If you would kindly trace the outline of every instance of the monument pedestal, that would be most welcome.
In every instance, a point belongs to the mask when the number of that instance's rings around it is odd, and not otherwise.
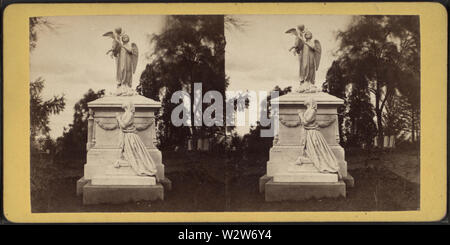
[[[156,185],[156,181],[155,177],[145,176],[116,176],[112,177],[108,176],[104,175],[106,176],[97,176],[92,179],[91,182],[92,185],[127,185],[131,186],[148,185]]]
[[[88,125],[87,162],[84,167],[84,176],[77,183],[77,195],[83,195],[83,204],[116,203],[120,203],[132,201],[142,201],[163,200],[164,196],[164,189],[171,189],[171,182],[164,176],[164,167],[161,153],[155,146],[156,139],[155,128],[155,113],[160,107],[160,103],[139,95],[131,96],[107,96],[88,103],[89,112]],[[135,106],[134,120],[137,134],[144,144],[157,168],[156,176],[138,176],[131,167],[126,165],[117,168],[113,165],[120,157],[121,150],[119,146],[120,132],[116,117],[116,113],[123,114],[122,104],[131,101]]]
[[[267,170],[266,175],[262,176],[259,181],[260,192],[265,194],[265,201],[305,200],[309,198],[346,197],[346,184],[344,180],[350,177],[347,172],[347,164],[345,160],[345,151],[339,144],[339,134],[337,110],[338,106],[343,104],[343,100],[323,92],[317,93],[291,93],[278,97],[278,100],[272,100],[272,105],[278,104],[279,108],[279,130],[274,140],[274,144],[270,151],[270,157],[267,163]],[[299,110],[304,112],[306,110],[305,101],[312,96],[317,104],[317,111],[315,121],[321,126],[320,131],[338,162],[341,179],[339,179],[337,173],[320,173],[311,161],[300,165],[296,164],[296,160],[301,154],[301,136],[305,133],[299,120]]]
[[[164,188],[161,184],[149,185],[93,185],[89,183],[83,186],[83,204],[117,204],[129,202],[164,200]]]
[[[313,182],[317,183],[324,182],[338,182],[338,178],[337,174],[321,173],[294,173],[296,174],[289,173],[285,173],[283,174],[278,174],[273,177],[273,181],[276,182],[286,183],[287,182]]]
[[[304,200],[312,198],[320,199],[321,198],[329,198],[346,197],[346,185],[342,180],[337,182],[274,182],[272,179],[265,184],[265,201],[295,201]]]

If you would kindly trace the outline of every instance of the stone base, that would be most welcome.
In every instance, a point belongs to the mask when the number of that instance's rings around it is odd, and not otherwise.
[[[314,173],[284,173],[276,174],[273,178],[273,182],[280,182],[284,183],[289,182],[287,183],[296,182],[306,182],[311,183],[311,182],[315,183],[328,182],[338,182],[338,176],[337,174],[329,173],[321,173],[318,172]]]
[[[119,186],[126,185],[137,185],[135,186],[144,185],[155,185],[156,183],[156,179],[155,177],[147,176],[135,176],[137,175],[131,176],[111,176],[106,175],[102,176],[96,176],[92,179],[91,184],[94,185],[121,185]]]
[[[78,196],[82,195],[83,191],[83,186],[90,182],[88,181],[90,180],[88,180],[83,177],[79,179],[76,184],[76,195]]]
[[[312,198],[336,198],[341,196],[346,198],[346,184],[341,180],[337,182],[319,183],[307,183],[303,182],[291,183],[286,183],[274,182],[272,179],[265,184],[265,201],[291,201],[304,200]]]
[[[140,186],[108,186],[92,185],[90,182],[83,187],[83,204],[100,204],[104,203],[111,204],[116,204],[129,202],[163,200],[164,198],[164,188],[161,184]]]
[[[265,175],[259,178],[259,191],[260,193],[264,193],[265,189],[265,184],[269,181],[273,179],[273,177]]]
[[[109,175],[135,175],[136,173],[129,167],[121,167],[118,169],[113,168],[113,164],[119,157],[119,149],[99,149],[91,148],[88,153],[88,163],[84,165],[84,177],[91,180],[94,176],[106,174]],[[163,164],[159,163],[160,164],[156,163],[156,175],[159,180],[165,178],[164,171],[165,173],[165,168]],[[154,160],[157,162],[155,159],[160,159],[160,152],[156,149],[147,148],[147,149]]]

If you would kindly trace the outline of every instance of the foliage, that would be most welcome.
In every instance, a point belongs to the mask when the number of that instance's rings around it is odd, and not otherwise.
[[[51,159],[49,159],[43,154],[32,150],[30,158],[30,195],[32,203],[48,203],[48,191],[51,187],[50,182],[52,176],[51,175],[48,170],[52,164]]]
[[[345,126],[343,132],[346,140],[344,145],[347,147],[367,146],[369,149],[373,144],[373,140],[377,133],[376,125],[373,119],[374,117],[374,113],[373,106],[370,102],[370,98],[367,89],[354,87],[348,97],[347,102],[347,109],[344,113],[344,124]]]
[[[39,78],[34,81],[30,82],[30,139],[32,144],[37,142],[34,141],[38,135],[48,136],[50,129],[48,125],[49,123],[49,116],[52,114],[58,114],[64,109],[65,105],[65,100],[64,95],[58,96],[54,96],[52,99],[46,100],[43,99],[41,94],[44,87],[45,79]]]
[[[366,97],[356,96],[355,88],[370,92],[367,96],[374,99],[373,109],[376,119],[377,134],[381,145],[387,121],[385,119],[387,103],[395,96],[404,96],[407,100],[401,100],[397,102],[406,102],[410,105],[409,109],[413,114],[415,122],[409,125],[415,125],[419,117],[418,112],[420,101],[420,59],[419,20],[417,16],[355,16],[347,29],[339,33],[337,37],[340,42],[340,46],[337,53],[338,57],[327,75],[327,88],[339,97],[349,92],[345,87],[349,84],[353,85],[353,94],[358,98]],[[393,119],[388,121],[392,125]]]
[[[260,155],[264,155],[264,159],[268,161],[268,156],[271,146],[272,148],[273,137],[261,137],[261,130],[263,129],[267,129],[270,127],[263,127],[258,121],[256,126],[252,126],[249,133],[244,135],[243,138],[243,150],[246,157],[250,157]]]
[[[273,92],[277,92],[279,97],[288,93],[292,91],[292,86],[289,86],[282,89],[278,85],[274,87],[265,100],[265,101],[262,102],[263,104],[266,103],[266,106],[259,105],[261,106],[261,117],[264,116],[267,118],[270,118],[271,104],[271,100],[275,98],[276,97],[272,98],[271,93]]]
[[[51,22],[49,22],[47,18],[43,17],[30,17],[29,20],[29,45],[30,51],[34,50],[36,48],[38,39],[38,30],[47,29],[53,31],[56,29],[57,25]]]
[[[162,106],[162,114],[157,118],[159,122],[159,137],[162,148],[176,145],[183,146],[184,142],[178,139],[192,137],[196,144],[196,138],[212,135],[218,131],[224,131],[223,127],[174,127],[170,120],[172,110],[177,105],[170,103],[170,98],[175,91],[183,90],[189,93],[191,97],[191,109],[194,102],[193,83],[202,83],[203,95],[205,91],[216,90],[224,96],[228,81],[225,75],[225,51],[224,16],[192,15],[194,16],[166,16],[165,26],[160,34],[154,34],[151,38],[151,42],[154,46],[154,51],[151,56],[151,61],[141,75],[140,82],[137,89],[140,94],[161,102]],[[193,126],[194,115],[191,115]],[[208,108],[204,104],[203,109]]]
[[[345,110],[348,106],[347,93],[347,80],[346,73],[344,69],[341,64],[340,60],[333,61],[333,62],[326,75],[326,81],[323,83],[322,88],[323,92],[327,92],[328,93],[344,100],[344,105],[337,108],[339,132],[340,142],[344,144],[345,143],[344,132],[344,126]]]
[[[65,128],[62,136],[57,139],[57,159],[71,159],[84,160],[86,156],[87,129],[88,107],[88,102],[95,100],[104,96],[105,90],[103,89],[95,92],[90,88],[87,93],[84,94],[82,99],[77,102],[74,107],[74,116],[73,123],[69,125],[69,129]]]
[[[268,155],[273,142],[274,137],[261,137],[261,130],[266,129],[266,130],[270,128],[270,126],[262,126],[259,120],[256,126],[252,126],[249,133],[244,135],[242,141],[241,146],[243,147],[242,151],[246,157],[251,157],[251,156],[264,154],[264,161],[267,161],[269,156]],[[278,96],[281,96],[291,92],[292,87],[290,86],[283,89],[276,85],[272,91],[278,92]],[[270,94],[266,99],[267,103],[267,107],[263,109],[266,110],[261,112],[266,114],[268,117],[270,114],[271,104],[270,102],[272,98]]]

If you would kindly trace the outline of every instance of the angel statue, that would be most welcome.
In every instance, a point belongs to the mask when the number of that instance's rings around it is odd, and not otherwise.
[[[115,29],[114,32],[111,31],[104,34],[103,35],[103,36],[110,37],[113,39],[112,48],[106,52],[107,56],[109,53],[113,59],[113,57],[118,57],[118,55],[120,51],[120,46],[122,34],[122,29],[119,27]]]
[[[302,130],[300,142],[301,147],[300,156],[296,159],[296,164],[311,163],[322,173],[337,173],[340,177],[340,170],[338,162],[334,154],[320,131],[320,128],[328,127],[335,120],[332,120],[321,122],[316,121],[317,104],[313,98],[309,97],[305,102],[306,110],[303,112],[299,111],[299,116],[302,127]]]
[[[107,36],[112,38],[113,40],[112,48],[107,52],[107,54],[111,53],[111,57],[116,59],[116,70],[117,90],[116,95],[132,95],[136,92],[131,88],[132,84],[132,76],[135,72],[137,64],[138,58],[138,46],[134,43],[129,44],[129,36],[122,33],[122,28],[116,28],[114,32],[109,32],[104,34],[103,36]]]
[[[130,166],[138,176],[156,176],[157,169],[155,163],[152,158],[145,145],[137,133],[134,121],[135,106],[131,101],[123,103],[122,107],[124,110],[123,114],[116,113],[116,119],[120,128],[120,139],[119,143],[120,149],[120,158],[114,163],[114,167],[119,168],[123,166]]]
[[[315,74],[319,66],[321,57],[321,43],[317,40],[312,41],[312,33],[305,29],[304,25],[299,25],[296,30],[294,27],[290,29],[285,33],[292,34],[296,37],[295,45],[289,49],[289,51],[293,50],[294,55],[298,55],[299,63],[299,80],[300,84],[298,92],[316,92],[317,88],[314,86],[315,80]]]

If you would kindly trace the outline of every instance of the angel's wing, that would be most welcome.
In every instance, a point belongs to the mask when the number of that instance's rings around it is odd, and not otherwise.
[[[319,41],[318,40],[314,40],[314,47],[315,45],[314,50],[315,48],[314,56],[316,67],[315,66],[316,70],[317,70],[319,66],[321,57],[321,45]]]
[[[139,54],[137,45],[134,43],[133,44],[132,42],[131,47],[132,52],[131,59],[133,70],[133,74],[135,71],[137,66],[138,58]]]
[[[292,28],[288,30],[284,33],[288,34],[292,34],[296,36],[298,35],[297,30],[294,28]]]
[[[108,32],[102,35],[104,36],[112,38],[114,38],[114,34],[111,30],[110,32]]]

